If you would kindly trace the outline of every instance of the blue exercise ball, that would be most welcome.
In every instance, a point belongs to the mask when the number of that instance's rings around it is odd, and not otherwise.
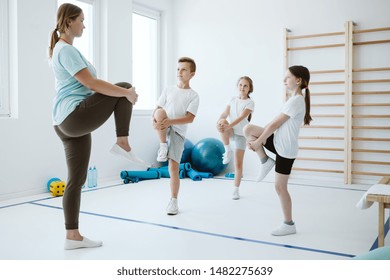
[[[224,147],[223,143],[219,140],[214,138],[205,138],[194,145],[191,156],[192,160],[191,162],[194,169],[201,172],[209,172],[213,174],[213,175],[217,175],[225,170],[227,166],[222,163],[222,156],[224,152]]]
[[[191,158],[192,150],[194,146],[192,142],[187,139],[185,139],[184,145],[184,149],[182,155],[182,157],[180,163],[184,163],[191,162]]]

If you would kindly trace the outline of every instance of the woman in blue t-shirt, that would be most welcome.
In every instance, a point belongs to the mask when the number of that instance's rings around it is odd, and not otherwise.
[[[84,25],[84,14],[80,8],[72,4],[67,3],[60,6],[57,13],[57,25],[51,35],[49,53],[51,64],[55,77],[56,96],[54,100],[53,113],[53,123],[55,131],[63,143],[65,152],[68,170],[68,177],[66,189],[63,198],[63,204],[66,232],[65,249],[72,249],[102,246],[102,241],[94,241],[82,236],[79,231],[79,220],[81,189],[86,180],[91,150],[91,133],[107,121],[114,111],[117,141],[111,150],[112,153],[122,156],[131,161],[140,164],[145,163],[137,158],[132,151],[128,141],[130,121],[132,113],[132,107],[136,103],[138,96],[134,88],[128,83],[119,83],[115,85],[97,78],[95,69],[73,45],[74,38],[82,36]]]
[[[294,161],[298,152],[298,137],[300,128],[302,124],[309,125],[312,119],[310,115],[310,92],[308,87],[310,79],[310,72],[305,66],[290,66],[283,81],[287,90],[291,95],[276,118],[263,128],[249,123],[244,129],[245,136],[248,142],[248,147],[257,153],[262,164],[257,181],[263,180],[275,164],[275,188],[280,200],[281,205],[284,218],[284,223],[278,228],[271,232],[272,235],[279,236],[296,233],[296,226],[292,219],[292,204],[290,195],[288,191],[288,181]],[[276,161],[268,157],[264,150],[264,147],[268,150],[276,155]]]

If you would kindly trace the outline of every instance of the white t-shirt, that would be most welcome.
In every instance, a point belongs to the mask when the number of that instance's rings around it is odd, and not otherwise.
[[[304,97],[300,95],[297,95],[290,98],[284,105],[282,109],[281,113],[288,115],[290,118],[285,122],[275,131],[274,136],[274,145],[276,150],[280,156],[287,158],[292,159],[296,158],[298,151],[298,137],[300,128],[304,119],[305,113],[305,104]]]
[[[247,99],[241,99],[238,97],[234,97],[230,100],[229,104],[230,110],[229,116],[230,122],[232,122],[240,116],[245,109],[250,109],[248,110],[254,111],[254,107],[255,105],[253,100],[249,98]],[[233,127],[233,130],[234,134],[238,135],[243,136],[243,130],[244,126],[248,124],[249,122],[246,117],[239,123]]]
[[[176,86],[171,86],[164,89],[161,95],[156,104],[158,107],[162,107],[166,112],[168,116],[168,118],[173,119],[186,116],[187,111],[196,116],[199,105],[199,97],[197,93],[192,89],[182,89]],[[182,125],[172,125],[173,129],[182,136],[185,137],[187,129],[188,124],[184,124]]]

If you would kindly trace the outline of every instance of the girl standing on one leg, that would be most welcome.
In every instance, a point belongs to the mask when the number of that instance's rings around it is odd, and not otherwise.
[[[233,156],[233,152],[230,146],[230,139],[234,139],[236,148],[234,160],[235,174],[233,195],[232,199],[236,200],[240,198],[239,191],[243,170],[243,162],[246,145],[246,140],[243,133],[243,129],[249,122],[255,105],[249,95],[253,92],[253,83],[250,77],[244,76],[238,79],[237,87],[239,92],[239,95],[231,99],[225,110],[221,115],[217,123],[217,129],[220,134],[225,147],[225,152],[223,155],[223,164],[228,164],[231,160]],[[228,116],[231,122],[230,124],[227,120]]]
[[[257,153],[262,163],[260,173],[257,179],[259,181],[263,180],[275,164],[275,188],[280,200],[281,205],[284,218],[284,223],[270,234],[277,236],[296,234],[296,227],[292,219],[292,203],[290,195],[288,191],[288,181],[294,161],[298,152],[298,137],[301,124],[309,125],[312,119],[310,115],[310,92],[308,87],[310,79],[310,72],[305,66],[290,66],[284,79],[284,83],[291,96],[284,105],[280,113],[276,118],[263,128],[249,123],[244,129],[245,136],[248,142],[248,147]],[[276,161],[268,157],[264,151],[264,147],[276,155]]]

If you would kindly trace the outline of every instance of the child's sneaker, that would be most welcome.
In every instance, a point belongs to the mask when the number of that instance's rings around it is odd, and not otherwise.
[[[233,195],[232,198],[233,200],[237,200],[240,199],[239,191],[239,187],[234,187]]]
[[[272,158],[268,158],[266,162],[262,164],[261,163],[261,168],[260,173],[257,178],[256,181],[259,182],[263,180],[268,174],[271,170],[275,164],[275,162]]]
[[[223,159],[222,163],[224,164],[228,164],[231,160],[233,155],[233,151],[231,150],[226,151],[223,155]]]
[[[160,147],[158,151],[157,160],[159,162],[165,162],[169,159],[167,157],[168,151],[168,147],[167,143],[160,143]]]
[[[168,205],[166,210],[168,215],[174,215],[178,214],[179,211],[178,206],[177,199],[173,198],[172,197]]]
[[[280,227],[276,229],[271,232],[271,235],[278,236],[283,236],[293,234],[297,233],[296,232],[296,228],[295,224],[291,225],[289,225],[285,223],[283,223]]]

